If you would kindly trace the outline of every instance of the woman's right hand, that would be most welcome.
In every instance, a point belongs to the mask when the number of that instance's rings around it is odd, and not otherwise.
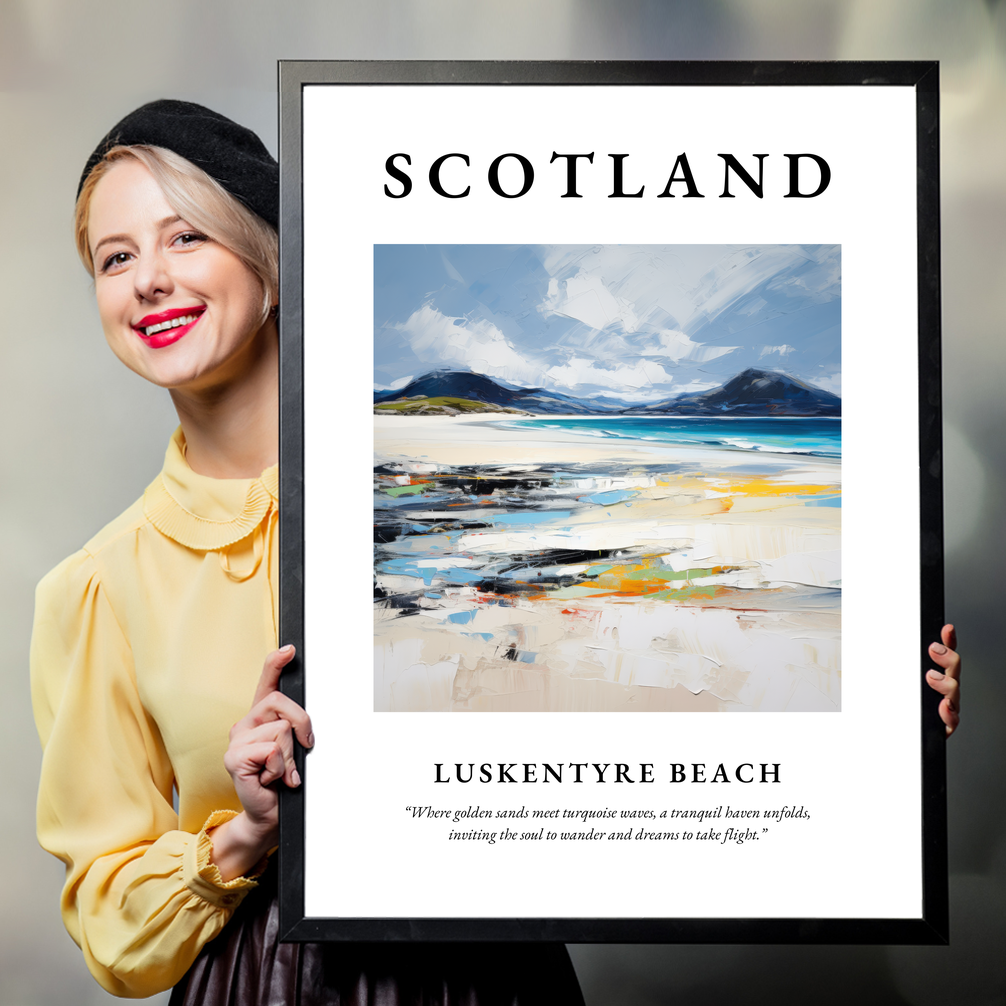
[[[279,779],[292,788],[298,787],[301,781],[295,765],[293,743],[294,733],[304,747],[311,748],[314,742],[310,717],[302,707],[278,690],[279,679],[283,669],[296,654],[293,645],[269,653],[265,661],[251,709],[230,731],[230,744],[223,760],[243,808],[241,814],[208,833],[213,846],[211,857],[226,882],[251,870],[278,841],[278,793],[275,784]]]

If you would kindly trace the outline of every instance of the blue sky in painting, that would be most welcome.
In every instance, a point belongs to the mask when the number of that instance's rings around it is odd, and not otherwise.
[[[376,245],[374,253],[375,389],[398,388],[433,369],[468,369],[515,385],[542,387],[581,397],[602,396],[642,402],[715,387],[749,366],[782,371],[840,395],[841,391],[841,349],[840,246],[761,245],[632,246]]]

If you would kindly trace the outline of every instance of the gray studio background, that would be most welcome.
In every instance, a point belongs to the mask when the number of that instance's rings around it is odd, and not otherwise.
[[[275,151],[277,58],[456,58],[941,59],[942,68],[943,257],[948,617],[960,627],[966,670],[963,728],[949,746],[949,800],[953,945],[949,948],[581,946],[571,948],[588,1004],[892,1003],[989,1006],[1006,1002],[1006,682],[1000,657],[1006,533],[1000,509],[1006,475],[1006,343],[1002,338],[1006,259],[1006,4],[990,0],[507,0],[368,0],[161,0],[0,0],[0,304],[0,429],[0,626],[2,825],[0,829],[0,1006],[85,1006],[110,1000],[91,979],[61,924],[57,904],[62,869],[36,846],[32,818],[40,752],[30,713],[27,664],[33,588],[40,576],[135,499],[158,470],[174,417],[166,395],[127,372],[105,347],[87,277],[74,256],[70,223],[77,176],[94,143],[122,114],[148,99],[171,96],[201,101],[255,128]],[[845,665],[869,674],[871,654],[845,653]]]

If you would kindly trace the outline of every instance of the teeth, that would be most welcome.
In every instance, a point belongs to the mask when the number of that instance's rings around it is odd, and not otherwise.
[[[159,332],[178,327],[188,324],[196,320],[199,314],[191,314],[172,319],[146,328],[143,330],[145,337],[149,337]]]

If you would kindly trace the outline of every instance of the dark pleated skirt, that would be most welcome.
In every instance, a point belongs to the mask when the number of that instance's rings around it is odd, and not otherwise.
[[[564,944],[487,943],[302,943],[278,943],[278,911],[273,870],[269,870],[260,887],[250,893],[219,936],[206,945],[183,980],[173,990],[169,1006],[584,1006],[580,987]]]

